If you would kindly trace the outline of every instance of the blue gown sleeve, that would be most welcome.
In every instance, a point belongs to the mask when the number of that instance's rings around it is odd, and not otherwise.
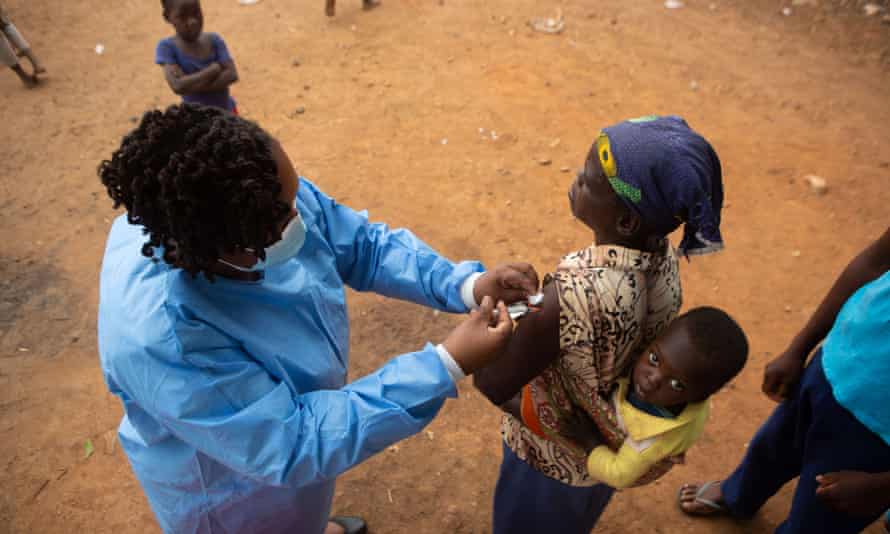
[[[369,291],[455,313],[467,312],[467,308],[460,296],[460,287],[469,275],[485,270],[481,263],[473,261],[454,263],[443,257],[406,229],[390,230],[386,224],[368,222],[367,212],[357,212],[338,203],[320,191],[309,180],[301,179],[300,187],[309,189],[319,206],[326,228],[326,237],[336,256],[337,269],[344,282],[357,291]]]
[[[132,359],[124,365],[140,367],[129,369],[127,389],[137,403],[178,438],[235,471],[270,485],[297,487],[331,479],[393,443],[415,434],[431,421],[448,397],[456,397],[456,388],[433,347],[429,345],[422,350],[394,358],[377,371],[336,390],[319,390],[306,393],[295,392],[284,382],[277,381],[243,351],[232,347],[205,350],[200,353],[185,353],[180,359],[145,355],[136,364]],[[163,353],[178,350],[175,338]]]

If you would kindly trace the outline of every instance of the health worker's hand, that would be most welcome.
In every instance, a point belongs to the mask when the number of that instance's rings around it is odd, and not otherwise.
[[[806,355],[790,348],[770,362],[765,368],[762,386],[762,391],[771,399],[776,402],[781,402],[789,397],[802,376]]]
[[[875,474],[855,471],[840,471],[816,476],[817,484],[816,495],[823,503],[836,511],[848,515],[865,517],[881,515],[890,506],[890,497],[887,486],[888,473]]]
[[[477,303],[481,303],[483,297],[488,296],[497,301],[503,301],[508,305],[525,299],[538,292],[539,280],[538,275],[533,266],[527,263],[518,262],[499,265],[492,270],[486,272],[476,281],[473,289],[474,297]]]
[[[498,303],[498,311],[497,318],[493,317],[494,304],[491,297],[486,296],[482,301],[480,309],[472,311],[467,319],[455,328],[446,338],[443,345],[467,376],[497,359],[507,345],[513,333],[513,324],[505,305],[502,301]]]

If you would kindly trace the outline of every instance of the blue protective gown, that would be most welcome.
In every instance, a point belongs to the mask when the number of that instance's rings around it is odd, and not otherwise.
[[[337,204],[305,179],[301,179],[296,204],[308,228],[306,243],[295,259],[266,271],[262,281],[246,282],[217,277],[214,283],[144,257],[140,251],[146,238],[140,229],[119,216],[110,232],[101,272],[98,335],[102,369],[110,391],[121,399],[125,412],[118,431],[122,445],[164,531],[182,533],[321,533],[329,515],[336,476],[395,442],[419,432],[435,416],[447,397],[457,395],[455,386],[433,345],[392,359],[379,370],[347,385],[349,327],[343,284],[451,312],[467,312],[459,293],[462,281],[483,267],[474,261],[455,264],[443,258],[409,232],[367,222],[367,215]]]

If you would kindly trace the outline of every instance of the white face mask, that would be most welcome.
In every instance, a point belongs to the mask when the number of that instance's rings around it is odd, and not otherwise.
[[[307,230],[304,222],[298,212],[288,223],[283,230],[280,240],[265,248],[265,260],[257,258],[256,263],[249,267],[245,267],[233,264],[222,259],[218,261],[239,271],[246,272],[260,271],[270,267],[282,264],[296,256],[304,244]]]

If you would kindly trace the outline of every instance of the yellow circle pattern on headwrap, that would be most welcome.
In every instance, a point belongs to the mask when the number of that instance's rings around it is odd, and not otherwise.
[[[598,156],[603,170],[614,191],[620,196],[626,198],[632,202],[637,203],[641,202],[641,190],[625,182],[618,177],[617,163],[612,153],[609,138],[603,131],[599,133],[596,143]]]
[[[597,141],[597,150],[602,168],[607,178],[612,178],[617,177],[617,167],[613,156],[611,150],[609,138],[605,133],[601,132],[598,136]]]

